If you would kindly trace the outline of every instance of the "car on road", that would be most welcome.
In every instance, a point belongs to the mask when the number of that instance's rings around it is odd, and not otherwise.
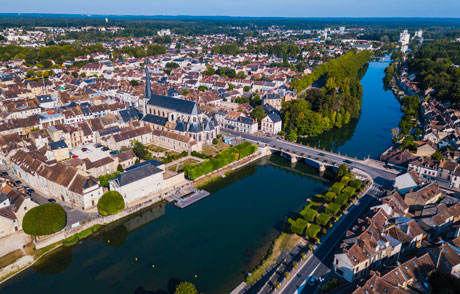
[[[110,149],[106,147],[104,147],[100,150],[105,151],[109,151]]]
[[[309,286],[313,286],[317,283],[319,279],[315,276],[310,276],[307,281],[307,283]]]
[[[317,154],[320,156],[325,156],[325,154],[321,152]]]
[[[343,161],[348,164],[352,164],[353,162],[347,159],[348,160]]]
[[[56,200],[52,198],[51,198],[47,200],[49,201],[48,202],[52,203],[56,203]]]

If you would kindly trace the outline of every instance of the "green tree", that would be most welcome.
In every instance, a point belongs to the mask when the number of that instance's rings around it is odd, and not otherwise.
[[[125,203],[123,197],[119,192],[115,191],[108,191],[100,198],[97,205],[98,209],[98,212],[102,215],[113,215],[118,213],[122,211],[125,207]]]
[[[122,173],[124,170],[121,164],[118,164],[117,169],[118,172]]]
[[[148,160],[152,159],[151,153],[148,150],[141,142],[137,141],[136,141],[133,148],[133,152],[135,153],[137,157],[144,160]]]
[[[174,293],[175,294],[198,294],[198,290],[196,288],[192,283],[188,282],[182,282],[178,284]]]
[[[348,168],[346,164],[344,163],[342,163],[337,170],[336,175],[336,179],[339,180],[343,177],[348,173]]]
[[[139,84],[140,83],[136,80],[131,80],[130,83],[130,85],[134,87],[134,86],[138,86]]]
[[[266,114],[262,106],[261,105],[257,105],[259,106],[254,107],[253,111],[251,113],[251,117],[255,119],[260,123],[262,119],[266,116]]]
[[[435,160],[440,161],[442,160],[443,156],[442,152],[438,149],[439,150],[435,150],[437,151],[431,155],[431,159]]]
[[[59,204],[55,203],[48,203],[35,207],[29,210],[24,216],[22,225],[25,233],[29,235],[38,236],[49,235],[57,232],[61,230],[65,227],[66,223],[66,212]]]

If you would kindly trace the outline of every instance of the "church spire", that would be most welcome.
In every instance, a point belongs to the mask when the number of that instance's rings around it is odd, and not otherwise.
[[[146,58],[145,61],[145,68],[146,80],[144,94],[144,98],[146,99],[150,99],[152,95],[151,86],[150,78],[149,73],[148,64],[150,63],[148,58]]]

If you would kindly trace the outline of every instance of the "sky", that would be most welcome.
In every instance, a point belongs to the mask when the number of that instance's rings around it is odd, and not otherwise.
[[[128,15],[155,15],[236,16],[272,17],[451,17],[460,18],[460,0],[12,0],[1,0],[0,13],[54,13],[77,14],[105,14]]]

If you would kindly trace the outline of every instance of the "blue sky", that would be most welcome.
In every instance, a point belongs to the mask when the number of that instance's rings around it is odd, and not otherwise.
[[[237,16],[296,17],[422,17],[460,17],[460,0],[5,0],[0,6],[0,13],[61,13],[84,14],[165,15],[214,15]]]

